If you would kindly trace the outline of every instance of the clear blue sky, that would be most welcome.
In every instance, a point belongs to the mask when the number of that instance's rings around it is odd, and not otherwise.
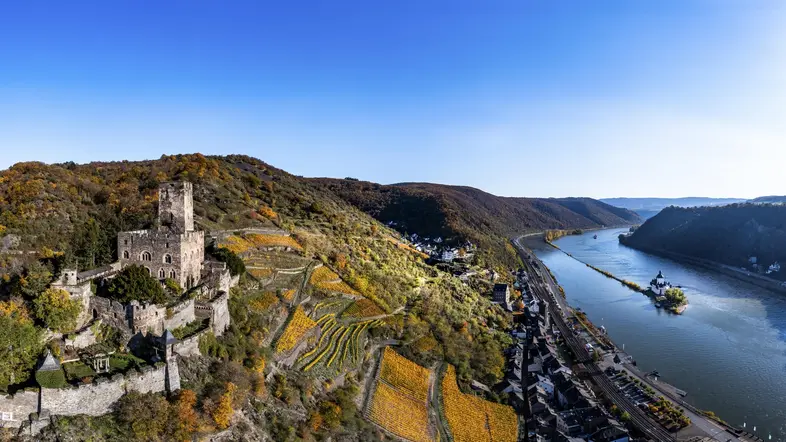
[[[159,158],[162,153],[249,154],[298,175],[352,177],[380,182],[425,181],[475,186],[502,196],[756,196],[786,192],[786,2],[749,0],[553,1],[516,1],[249,1],[106,1],[13,1],[0,6],[0,169],[28,159],[49,162]]]

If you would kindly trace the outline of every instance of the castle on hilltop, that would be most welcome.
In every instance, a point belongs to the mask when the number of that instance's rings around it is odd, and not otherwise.
[[[194,230],[193,211],[193,188],[190,182],[161,183],[159,192],[158,227],[153,229],[124,232],[118,233],[117,246],[119,262],[121,267],[131,264],[141,265],[148,269],[150,275],[162,279],[169,278],[176,281],[184,288],[191,289],[200,281],[204,256],[204,232]]]
[[[48,354],[38,372],[62,370],[59,365],[80,360],[95,368],[96,373],[107,373],[109,353],[103,352],[99,337],[101,327],[109,326],[119,331],[126,350],[147,352],[154,351],[153,365],[145,365],[141,370],[97,378],[91,383],[82,383],[78,387],[26,389],[12,396],[0,396],[0,427],[21,427],[29,421],[31,434],[45,426],[48,415],[106,414],[120,397],[130,391],[149,392],[174,392],[180,388],[178,358],[200,354],[198,340],[207,333],[221,336],[230,326],[228,292],[238,281],[238,277],[232,277],[225,263],[205,260],[204,232],[195,230],[193,214],[193,185],[188,182],[172,182],[159,185],[159,205],[157,222],[151,229],[121,232],[117,236],[118,260],[110,265],[84,272],[65,268],[51,287],[64,290],[81,305],[76,332],[53,339],[59,340],[63,349],[62,362]],[[104,284],[129,265],[141,265],[163,284],[167,278],[176,281],[190,294],[169,305],[146,304],[135,301],[126,304],[96,295],[92,287]],[[171,331],[189,324],[199,324],[195,331],[178,341]]]

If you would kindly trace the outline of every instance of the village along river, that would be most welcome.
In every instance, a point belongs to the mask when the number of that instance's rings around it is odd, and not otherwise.
[[[617,237],[628,229],[607,229],[559,239],[554,243],[578,259],[645,287],[662,270],[667,280],[682,287],[689,300],[689,306],[683,315],[672,315],[656,308],[650,299],[595,271],[558,250],[548,247],[535,251],[563,287],[570,306],[581,308],[597,326],[605,326],[611,339],[633,357],[644,372],[658,370],[662,380],[688,392],[685,400],[698,408],[713,411],[732,425],[739,427],[746,423],[746,430],[766,440],[786,440],[786,295],[775,293],[711,271],[651,255],[620,245]]]

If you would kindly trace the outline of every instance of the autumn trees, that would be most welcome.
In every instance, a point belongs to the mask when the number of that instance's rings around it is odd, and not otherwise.
[[[5,391],[9,385],[21,383],[29,378],[42,349],[41,338],[41,331],[34,326],[32,321],[24,306],[14,301],[0,302],[0,362],[0,391]]]
[[[71,331],[75,329],[77,325],[77,319],[81,311],[82,307],[78,300],[71,299],[69,293],[60,289],[50,288],[42,292],[33,302],[35,317],[40,320],[45,326],[54,331],[63,333]]]

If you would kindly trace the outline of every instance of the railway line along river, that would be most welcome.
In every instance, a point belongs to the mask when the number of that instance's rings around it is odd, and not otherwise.
[[[628,229],[606,229],[558,239],[555,244],[578,259],[645,287],[660,270],[672,284],[682,286],[690,303],[683,315],[675,315],[656,308],[650,299],[608,278],[558,250],[545,246],[533,249],[536,254],[551,270],[564,289],[569,305],[582,309],[597,326],[605,326],[612,340],[634,357],[642,371],[657,370],[662,380],[688,392],[685,400],[700,409],[711,410],[735,427],[742,427],[765,440],[771,435],[773,440],[786,441],[786,295],[772,292],[712,271],[662,258],[620,245],[617,236]]]

